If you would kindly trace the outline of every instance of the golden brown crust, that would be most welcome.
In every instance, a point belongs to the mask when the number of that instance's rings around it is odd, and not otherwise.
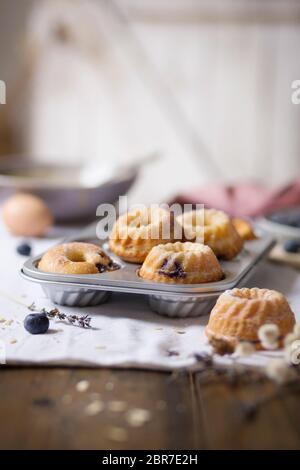
[[[78,242],[73,242],[71,243],[66,243],[52,248],[45,253],[39,263],[38,268],[45,272],[60,274],[98,274],[107,270],[111,270],[116,269],[116,266],[108,255],[98,246],[93,244]]]
[[[209,245],[216,255],[222,259],[229,260],[235,257],[243,248],[243,241],[237,232],[228,216],[224,212],[213,209],[203,209],[205,210],[187,212],[182,215],[177,217],[177,221],[183,226],[185,235],[190,240],[202,241],[205,245]]]
[[[257,237],[255,234],[251,225],[247,220],[240,218],[234,218],[233,217],[232,222],[236,230],[240,236],[244,241],[248,241],[257,239]]]
[[[120,216],[114,226],[110,236],[109,247],[118,256],[126,261],[136,263],[142,263],[148,254],[154,246],[175,241],[175,227],[177,223],[174,219],[173,213],[159,208],[148,208],[144,210],[137,209]]]
[[[147,280],[151,280],[157,282],[185,284],[193,284],[220,281],[223,277],[223,273],[220,265],[216,257],[211,249],[203,244],[186,242],[185,243],[178,242],[174,243],[170,243],[153,247],[144,262],[139,273],[141,277]]]
[[[284,336],[293,330],[295,322],[295,318],[286,298],[280,293],[273,290],[254,288],[246,288],[238,289],[236,288],[225,292],[219,297],[210,315],[209,321],[205,331],[210,343],[225,342],[233,349],[239,341],[245,341],[258,342],[258,331],[261,326],[267,323],[276,324],[279,328],[281,336]]]

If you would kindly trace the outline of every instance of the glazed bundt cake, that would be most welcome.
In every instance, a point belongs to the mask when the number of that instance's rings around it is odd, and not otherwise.
[[[220,265],[216,257],[211,248],[200,243],[182,242],[171,243],[159,245],[153,248],[146,258],[139,272],[140,276],[144,279],[151,280],[156,282],[190,284],[202,283],[218,281],[222,279],[223,273]]]
[[[212,344],[217,345],[218,342],[225,342],[233,350],[238,342],[243,341],[258,342],[258,331],[261,326],[268,323],[275,324],[278,326],[281,336],[284,336],[293,330],[295,322],[295,318],[287,300],[284,295],[274,290],[254,288],[236,288],[224,292],[218,299],[216,304],[211,312],[208,324],[206,328],[206,334]]]
[[[177,217],[177,221],[183,226],[184,234],[185,238],[191,241],[195,240],[210,246],[216,255],[217,256],[224,259],[229,260],[236,256],[241,250],[243,246],[243,241],[237,232],[228,216],[224,212],[213,209],[205,209],[197,211],[189,211]]]
[[[175,241],[175,234],[181,232],[180,227],[174,218],[173,213],[164,209],[151,207],[144,209],[137,209],[120,216],[115,224],[111,233],[109,245],[111,250],[118,256],[127,261],[137,263],[142,263],[152,248],[157,245]],[[178,229],[176,232],[176,225]]]

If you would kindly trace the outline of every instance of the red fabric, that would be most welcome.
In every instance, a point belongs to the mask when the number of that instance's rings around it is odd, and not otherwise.
[[[217,186],[213,185],[194,190],[183,194],[176,198],[176,202],[183,204],[188,203],[194,204],[201,203],[207,207],[211,207],[223,210],[232,216],[247,216],[251,217],[258,216],[277,210],[297,205],[300,205],[300,178],[292,183],[281,188],[273,190],[268,189],[255,183],[247,183],[230,186]]]

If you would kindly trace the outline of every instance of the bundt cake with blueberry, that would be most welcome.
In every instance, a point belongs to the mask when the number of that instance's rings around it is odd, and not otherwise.
[[[159,282],[169,283],[192,284],[214,282],[223,279],[223,273],[220,265],[216,257],[211,248],[200,243],[182,242],[171,243],[163,244],[153,247],[144,262],[139,272],[140,276],[144,279]]]

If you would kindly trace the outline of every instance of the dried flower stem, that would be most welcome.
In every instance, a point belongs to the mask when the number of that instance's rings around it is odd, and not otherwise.
[[[90,328],[91,317],[87,315],[67,314],[62,312],[57,308],[52,309],[48,311],[44,308],[40,309],[37,308],[34,302],[28,307],[29,311],[43,313],[50,319],[56,319],[60,321],[64,321],[74,326],[78,326],[84,328]]]

